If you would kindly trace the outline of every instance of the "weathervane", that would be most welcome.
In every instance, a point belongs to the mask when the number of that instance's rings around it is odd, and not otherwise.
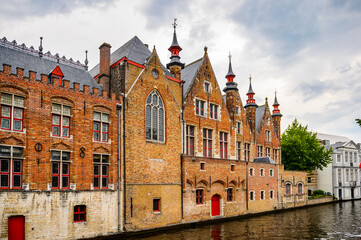
[[[252,78],[250,73],[249,79],[251,83]]]
[[[229,57],[228,55],[229,58],[230,63],[231,62],[231,58],[232,58],[231,52],[229,52]]]
[[[275,92],[274,92],[276,96],[277,92],[275,88]]]
[[[177,22],[177,18],[174,18],[174,23],[172,24],[174,28],[174,31],[176,29],[177,25],[176,20]]]

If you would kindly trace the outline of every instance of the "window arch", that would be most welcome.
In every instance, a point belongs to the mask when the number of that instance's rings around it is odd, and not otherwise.
[[[302,183],[298,183],[297,186],[297,193],[299,194],[303,194],[303,184]]]
[[[164,127],[165,123],[164,118],[164,106],[163,101],[158,91],[154,90],[152,91],[151,91],[147,98],[146,103],[146,140],[154,141],[159,142],[163,142],[164,140]]]
[[[287,182],[285,185],[285,195],[291,195],[291,191],[292,185],[290,182]]]

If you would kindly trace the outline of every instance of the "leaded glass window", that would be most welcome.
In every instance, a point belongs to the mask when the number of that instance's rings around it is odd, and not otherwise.
[[[164,127],[165,123],[164,116],[164,109],[163,102],[160,95],[159,94],[156,90],[153,90],[149,95],[146,102],[146,140],[148,140],[162,142],[164,141]]]

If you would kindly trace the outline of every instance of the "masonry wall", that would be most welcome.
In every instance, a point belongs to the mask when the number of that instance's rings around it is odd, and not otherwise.
[[[126,168],[125,166],[126,176],[127,191],[126,198],[126,229],[129,231],[159,227],[181,222],[181,158],[181,121],[180,107],[175,100],[176,94],[181,92],[181,84],[171,86],[163,71],[158,56],[154,50],[148,64],[144,69],[140,70],[138,66],[126,65],[126,79],[128,79],[126,91],[127,97],[125,107],[125,133],[126,137],[125,144]],[[158,92],[164,104],[165,134],[164,141],[155,141],[146,139],[145,125],[146,102],[147,98],[152,91]],[[160,199],[160,211],[153,211],[153,199]],[[158,76],[154,78],[153,71],[158,71]]]
[[[307,193],[308,189],[307,183],[307,172],[299,171],[287,171],[282,168],[280,171],[279,193],[278,204],[278,208],[287,208],[294,207],[303,206],[307,204],[308,197]],[[288,195],[285,190],[285,186],[287,183],[291,183],[291,191]],[[302,189],[299,193],[298,184],[302,184]]]
[[[6,93],[24,97],[25,101],[23,131],[0,130],[0,145],[24,147],[24,158],[22,162],[21,189],[0,189],[0,196],[0,210],[2,217],[0,231],[0,236],[6,239],[7,231],[8,217],[12,215],[24,215],[26,223],[26,235],[35,240],[44,236],[39,226],[46,226],[48,237],[54,235],[55,238],[79,238],[85,236],[89,237],[116,231],[117,223],[114,219],[116,206],[117,170],[117,118],[116,104],[121,103],[113,94],[110,99],[105,92],[99,95],[99,90],[94,88],[90,94],[89,86],[84,85],[82,90],[76,82],[73,86],[69,86],[69,81],[63,80],[61,87],[58,78],[52,78],[50,84],[48,75],[41,74],[41,79],[36,79],[36,73],[30,71],[29,78],[23,77],[24,73],[22,69],[17,68],[17,74],[10,74],[12,66],[4,65],[0,75],[0,94]],[[70,151],[70,168],[69,181],[70,185],[68,189],[52,189],[52,167],[51,154],[52,150]],[[70,118],[69,137],[62,137],[52,136],[52,103],[63,104],[71,107]],[[93,178],[94,174],[93,159],[94,152],[109,155],[108,174],[108,184],[106,188],[93,190]],[[105,142],[97,142],[93,140],[93,116],[95,111],[109,114],[109,140]],[[86,205],[89,212],[86,223],[75,223],[73,218],[74,208],[76,204]],[[107,225],[102,228],[96,225],[99,218]]]
[[[76,192],[52,191],[30,191],[26,192],[6,191],[0,191],[0,200],[1,204],[0,213],[1,217],[0,222],[0,239],[4,240],[8,238],[8,219],[12,216],[25,216],[25,233],[26,239],[76,239],[117,233],[117,202],[113,200],[117,198],[117,193],[113,191],[105,191],[101,192],[89,191],[74,191]],[[74,222],[74,205],[86,205],[87,215],[87,222]]]

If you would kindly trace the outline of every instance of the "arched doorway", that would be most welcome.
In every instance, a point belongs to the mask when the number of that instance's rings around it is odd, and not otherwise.
[[[211,215],[214,216],[219,216],[220,214],[220,196],[218,195],[214,195],[213,197],[212,195],[211,204]]]

